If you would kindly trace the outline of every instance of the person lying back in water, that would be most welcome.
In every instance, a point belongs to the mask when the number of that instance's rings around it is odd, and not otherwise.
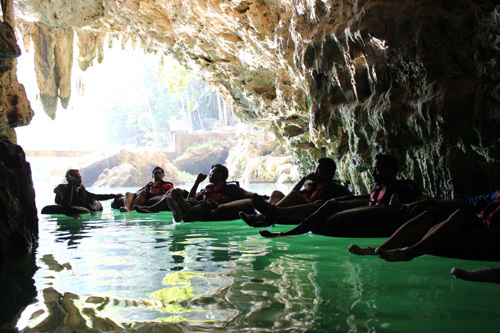
[[[123,194],[95,194],[88,191],[86,189],[82,184],[82,177],[78,169],[69,169],[66,173],[67,184],[60,184],[54,189],[56,205],[45,206],[40,213],[45,214],[59,214],[74,215],[102,211],[103,209],[102,204],[97,200],[106,200],[123,197]]]
[[[228,170],[225,166],[218,164],[212,166],[211,170],[208,176],[210,183],[202,190],[197,193],[199,184],[207,178],[206,174],[200,173],[197,178],[186,199],[183,195],[182,190],[178,189],[173,190],[156,204],[148,207],[138,209],[139,212],[157,212],[165,209],[166,204],[170,208],[176,221],[197,221],[204,220],[204,214],[206,214],[220,205],[251,197],[253,193],[241,188],[237,182],[227,182]],[[231,219],[238,218],[238,210],[236,210],[237,206],[230,210],[236,213],[230,215],[237,215]],[[227,219],[227,216],[221,216],[222,219]]]
[[[374,159],[372,175],[375,185],[370,195],[354,196],[346,200],[341,201],[336,199],[329,200],[312,214],[305,219],[295,228],[283,233],[272,233],[266,230],[260,232],[261,236],[271,238],[303,234],[311,231],[322,235],[344,237],[380,237],[388,233],[391,234],[409,218],[406,209],[399,205],[410,203],[418,199],[422,192],[419,186],[412,180],[397,180],[398,162],[394,156],[385,154],[377,154]],[[365,207],[352,208],[349,202],[354,199],[365,199]]]
[[[150,182],[136,192],[135,193],[127,192],[123,200],[116,200],[111,207],[120,209],[121,212],[126,212],[130,211],[136,207],[136,206],[140,206],[145,204],[147,200],[150,200],[157,196],[157,200],[161,200],[162,196],[164,195],[174,188],[173,183],[163,180],[165,175],[164,170],[158,166],[153,169],[152,174],[154,181]]]
[[[330,158],[322,158],[318,160],[315,172],[308,174],[301,179],[286,196],[280,191],[273,191],[268,202],[257,195],[253,195],[253,205],[262,214],[248,214],[244,212],[240,212],[240,218],[250,226],[259,227],[269,226],[273,224],[298,224],[300,220],[307,217],[315,211],[327,200],[334,198],[347,196],[351,197],[352,193],[344,186],[334,179],[336,171],[336,165],[334,160]],[[303,187],[307,181],[311,182],[304,189]]]
[[[386,241],[376,248],[370,247],[362,248],[354,244],[349,247],[350,253],[361,255],[376,255],[387,261],[408,261],[420,256],[430,253],[440,248],[458,234],[465,231],[487,228],[500,228],[500,189],[491,193],[465,199],[452,199],[448,200],[428,199],[414,204],[424,207],[423,212],[404,224]],[[456,271],[459,276],[472,276],[472,274],[467,275],[460,271]]]

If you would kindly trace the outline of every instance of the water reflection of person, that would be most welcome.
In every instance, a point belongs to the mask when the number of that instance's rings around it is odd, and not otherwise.
[[[67,184],[60,184],[54,189],[56,205],[45,206],[40,213],[45,214],[58,214],[75,215],[93,212],[103,211],[102,204],[97,200],[106,200],[123,197],[123,194],[95,194],[88,191],[86,189],[82,184],[82,177],[79,171],[75,169],[71,169],[66,172]]]

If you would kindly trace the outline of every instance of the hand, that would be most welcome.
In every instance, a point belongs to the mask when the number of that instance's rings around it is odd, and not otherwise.
[[[200,173],[197,177],[196,181],[197,183],[201,183],[203,181],[207,178],[207,174]]]
[[[316,177],[316,175],[313,171],[313,173],[310,173],[305,176],[304,177],[305,180],[310,180],[314,181]]]
[[[115,198],[125,197],[124,196],[124,195],[120,193],[118,194],[114,194]]]

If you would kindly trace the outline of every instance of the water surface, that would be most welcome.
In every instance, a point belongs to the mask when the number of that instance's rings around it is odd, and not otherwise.
[[[350,255],[347,250],[349,244],[378,245],[381,239],[355,239],[333,238],[310,234],[271,240],[260,237],[256,229],[246,226],[242,221],[174,223],[170,211],[153,214],[123,213],[110,209],[108,202],[102,214],[74,217],[40,215],[40,242],[37,252],[38,270],[34,276],[39,300],[27,308],[18,323],[18,328],[34,328],[49,316],[48,303],[43,299],[56,295],[68,295],[89,329],[94,326],[89,310],[97,318],[107,318],[122,329],[146,322],[175,323],[188,330],[227,331],[250,331],[383,332],[420,331],[443,332],[496,331],[500,326],[499,285],[472,283],[454,279],[448,272],[454,266],[470,269],[498,265],[498,263],[476,262],[427,256],[403,263],[388,263],[377,258]],[[286,230],[286,226],[272,227],[276,231]]]
[[[360,257],[349,254],[346,247],[353,242],[361,246],[380,244],[384,239],[356,239],[334,238],[310,234],[279,239],[265,239],[241,221],[174,223],[170,211],[155,214],[123,213],[111,209],[108,201],[104,201],[104,213],[76,217],[39,215],[40,235],[35,261],[39,268],[34,277],[38,295],[36,301],[25,309],[17,323],[17,327],[29,331],[49,331],[64,327],[84,331],[94,328],[103,331],[159,325],[172,325],[185,331],[328,332],[498,332],[500,328],[500,285],[468,282],[454,279],[448,272],[455,266],[470,269],[499,266],[494,262],[478,262],[427,256],[403,263],[389,263],[374,257]],[[54,159],[31,158],[38,209],[53,202],[52,188],[63,180],[61,176],[70,165],[62,159],[57,160],[59,169],[54,173]],[[136,189],[90,189],[97,193],[118,193]],[[248,188],[263,194],[269,194],[274,185]],[[272,231],[285,231],[287,226],[276,226]]]

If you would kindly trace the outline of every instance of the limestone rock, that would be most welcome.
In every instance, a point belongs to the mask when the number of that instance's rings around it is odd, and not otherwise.
[[[173,163],[177,168],[196,175],[200,173],[205,173],[209,172],[211,166],[215,164],[224,164],[229,153],[229,149],[232,145],[234,141],[229,139],[215,139],[201,144],[197,144],[186,148],[185,152],[176,158]]]
[[[178,171],[167,158],[164,153],[157,151],[135,151],[122,149],[124,150],[104,156],[91,156],[87,162],[83,162],[83,165],[79,169],[82,175],[84,185],[89,186],[120,186],[141,187],[153,180],[152,173],[154,167],[159,166],[163,168],[165,172],[164,180],[175,183],[178,179]]]
[[[495,0],[415,1],[350,0],[302,1],[241,1],[173,0],[160,2],[152,0],[104,2],[94,0],[72,1],[16,0],[16,17],[58,30],[72,27],[78,31],[88,29],[113,35],[120,34],[138,42],[147,50],[157,50],[169,53],[218,89],[240,119],[269,128],[302,166],[309,169],[320,156],[331,156],[337,160],[341,177],[350,181],[356,190],[363,192],[372,184],[367,168],[376,152],[393,153],[401,161],[401,176],[416,178],[431,195],[464,197],[469,194],[491,190],[492,184],[500,185],[500,140],[498,134],[500,122],[500,70],[499,65],[500,7]]]
[[[56,113],[58,100],[60,99],[62,107],[66,108],[69,101],[71,90],[71,76],[73,61],[73,51],[74,33],[73,29],[61,29],[54,31],[50,28],[42,24],[37,24],[35,30],[32,34],[35,52],[35,69],[38,85],[40,89],[40,99],[43,105],[45,113],[54,120]]]
[[[292,182],[296,181],[299,175],[291,157],[287,155],[282,146],[277,142],[273,136],[261,131],[254,131],[241,138],[236,146],[232,148],[226,161],[230,174],[229,179],[237,179],[243,182],[257,182],[264,183],[287,182]]]
[[[13,128],[28,125],[34,114],[29,102],[26,97],[26,93],[22,85],[18,83],[16,73],[16,61],[14,58],[19,56],[21,52],[16,40],[14,31],[9,23],[5,22],[0,22],[0,133],[9,138],[12,143],[16,143],[15,133]]]
[[[24,153],[21,147],[13,144],[0,135],[0,262],[6,255],[19,254],[26,254],[33,250],[38,233],[38,223],[37,210],[35,204],[35,194],[32,181],[30,165],[26,161]]]
[[[144,175],[140,173],[138,169],[129,163],[124,163],[117,166],[111,168],[107,168],[101,173],[96,181],[91,186],[115,187],[126,186],[124,187],[142,186],[140,184],[146,184]]]

